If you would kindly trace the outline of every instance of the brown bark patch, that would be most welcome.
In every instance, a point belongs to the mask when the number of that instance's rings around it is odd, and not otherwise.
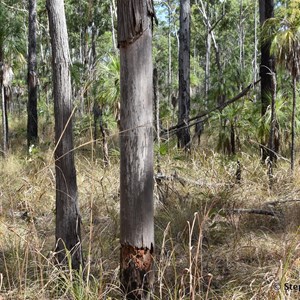
[[[121,272],[120,276],[124,291],[127,295],[127,299],[148,299],[149,295],[152,291],[153,287],[154,276],[153,271],[153,248],[150,249],[146,248],[140,248],[134,247],[130,245],[121,245]]]

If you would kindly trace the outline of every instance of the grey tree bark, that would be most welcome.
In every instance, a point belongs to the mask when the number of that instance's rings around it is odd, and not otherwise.
[[[120,77],[121,91],[121,105],[120,138],[121,158],[120,183],[121,205],[120,209],[121,227],[120,241],[121,245],[120,266],[120,275],[121,283],[127,299],[152,299],[154,276],[153,267],[154,245],[153,190],[153,133],[152,129],[153,123],[153,92],[152,37],[152,21],[150,17],[154,17],[154,10],[152,0],[118,0],[117,4],[118,20],[118,42],[120,49],[120,55],[121,73]]]
[[[36,70],[37,66],[36,45],[36,0],[29,0],[29,15],[28,38],[28,73],[27,77],[28,87],[28,103],[27,110],[28,114],[27,127],[27,141],[28,149],[32,144],[36,144],[38,141],[38,121],[37,106],[38,90]]]
[[[179,51],[179,95],[178,99],[179,103],[178,112],[178,124],[184,124],[187,125],[183,127],[177,132],[178,138],[178,144],[179,148],[184,148],[188,150],[190,143],[190,131],[188,125],[189,121],[190,105],[190,0],[180,0],[180,23],[179,38],[180,42]]]
[[[56,146],[55,151],[56,189],[56,251],[58,263],[62,264],[66,264],[66,249],[71,252],[72,262],[72,268],[78,271],[83,262],[82,255],[80,230],[81,220],[78,205],[78,198],[76,176],[76,172],[74,160],[73,144],[72,119],[73,114],[72,109],[71,83],[70,78],[70,62],[67,29],[64,8],[64,2],[60,0],[47,0],[47,4],[52,50],[52,63],[53,77],[54,99],[55,123],[55,142]]]

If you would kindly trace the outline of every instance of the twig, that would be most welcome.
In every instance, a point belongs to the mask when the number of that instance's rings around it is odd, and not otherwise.
[[[0,3],[10,9],[26,13],[28,13],[28,10],[24,9],[22,9],[15,7],[11,6],[7,4],[3,1],[0,1]]]

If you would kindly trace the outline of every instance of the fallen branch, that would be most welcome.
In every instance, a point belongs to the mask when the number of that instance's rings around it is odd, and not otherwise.
[[[256,214],[263,215],[276,216],[276,214],[272,211],[268,210],[256,209],[234,209],[232,210],[228,210],[227,212],[235,214]]]
[[[282,204],[294,202],[294,203],[296,202],[300,202],[300,199],[288,199],[286,200],[279,200],[265,203],[266,205],[273,206]]]
[[[217,183],[209,183],[205,181],[199,180],[193,180],[181,177],[176,173],[175,173],[171,175],[170,176],[159,173],[155,175],[155,179],[158,183],[162,180],[167,180],[172,181],[177,180],[182,186],[186,186],[184,185],[189,184],[199,186],[208,186],[212,187],[221,186],[225,186],[229,184]]]

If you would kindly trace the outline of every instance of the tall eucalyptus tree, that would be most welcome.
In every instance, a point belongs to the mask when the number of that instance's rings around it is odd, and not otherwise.
[[[276,72],[275,71],[275,63],[273,55],[270,54],[270,41],[265,42],[261,44],[261,61],[260,66],[261,88],[261,102],[262,106],[261,111],[262,116],[264,116],[271,101],[270,100],[274,91],[272,73]],[[269,19],[274,17],[274,0],[259,0],[259,5],[260,23],[262,28],[265,21]]]
[[[152,54],[152,17],[154,17],[154,10],[152,0],[118,0],[117,4],[118,20],[118,44],[120,48],[120,75],[121,97],[120,142],[121,154],[120,187],[121,205],[120,209],[121,231],[120,241],[121,245],[120,268],[120,279],[127,299],[150,299],[152,294],[154,279],[153,265],[154,245],[153,188],[153,145],[152,118],[153,86],[152,77],[153,73]]]
[[[36,13],[36,4],[37,6],[36,0],[29,0],[29,4],[28,8],[29,14],[28,37],[28,78],[27,76],[28,84],[28,108],[27,135],[27,139],[28,149],[32,144],[36,144],[38,141],[38,125],[37,102],[37,96],[38,91],[37,78],[37,64],[36,41]]]
[[[72,268],[78,270],[83,263],[81,245],[81,237],[80,233],[81,221],[78,205],[78,199],[76,175],[73,147],[73,133],[72,118],[73,114],[71,89],[70,70],[70,60],[68,38],[64,7],[64,1],[60,0],[47,0],[47,6],[52,49],[52,63],[54,98],[55,130],[55,159],[56,181],[56,247],[57,259],[60,264],[66,264],[66,250],[71,253],[72,261]]]
[[[190,143],[190,131],[188,125],[189,121],[190,107],[190,7],[190,0],[180,0],[180,18],[179,41],[179,94],[178,99],[179,103],[178,108],[178,124],[182,124],[181,130],[178,130],[178,147],[186,149]]]

